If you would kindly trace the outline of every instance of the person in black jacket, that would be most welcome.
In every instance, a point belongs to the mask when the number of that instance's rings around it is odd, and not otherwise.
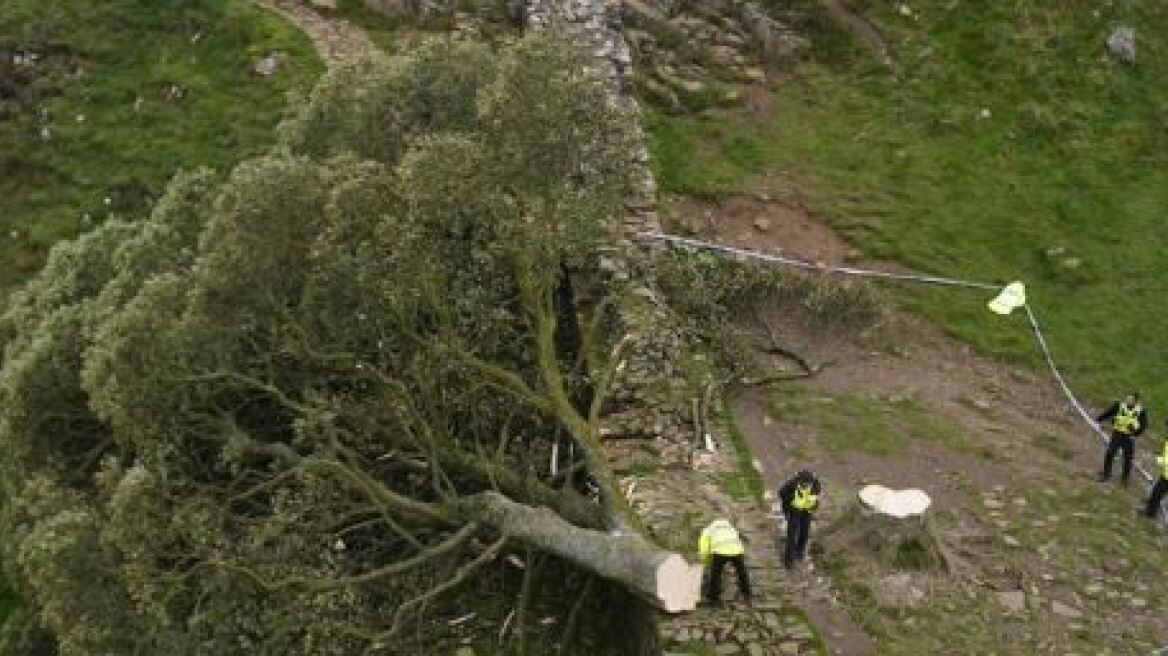
[[[1160,473],[1154,484],[1149,496],[1142,514],[1149,519],[1157,518],[1161,512],[1161,504],[1166,494],[1168,494],[1168,437],[1166,437],[1162,456],[1156,458],[1156,460]]]
[[[1149,422],[1148,412],[1141,406],[1138,392],[1131,392],[1123,400],[1112,405],[1095,419],[1099,424],[1110,422],[1111,435],[1106,451],[1102,470],[1099,476],[1099,481],[1107,481],[1110,477],[1113,460],[1118,451],[1123,451],[1123,465],[1121,479],[1124,486],[1128,485],[1134,454],[1134,438],[1143,433]]]
[[[821,485],[816,476],[808,470],[801,470],[778,490],[778,494],[787,525],[786,541],[783,556],[783,566],[790,570],[797,561],[805,556],[807,543],[809,538],[812,514],[818,508]]]

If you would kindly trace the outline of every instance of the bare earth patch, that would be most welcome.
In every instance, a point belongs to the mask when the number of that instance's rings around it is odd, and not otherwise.
[[[687,230],[712,238],[719,243],[781,254],[796,255],[806,259],[828,263],[838,263],[844,261],[852,251],[847,242],[808,213],[805,207],[793,200],[777,201],[765,195],[738,195],[716,200],[705,200],[690,198],[679,199],[667,208],[666,214],[672,216],[675,224]]]

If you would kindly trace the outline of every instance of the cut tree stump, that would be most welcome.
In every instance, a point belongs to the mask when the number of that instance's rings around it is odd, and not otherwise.
[[[874,513],[887,515],[900,519],[916,516],[922,516],[931,504],[931,499],[919,489],[893,490],[880,485],[868,485],[860,490],[859,497],[862,504]]]
[[[825,532],[824,546],[832,550],[843,550],[856,557],[875,560],[882,567],[895,570],[947,570],[948,566],[944,551],[933,532],[926,512],[932,503],[928,496],[920,490],[893,490],[877,485],[870,485],[859,491],[859,502],[849,510]]]

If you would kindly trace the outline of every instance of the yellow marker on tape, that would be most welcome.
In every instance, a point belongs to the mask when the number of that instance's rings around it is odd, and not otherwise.
[[[1010,283],[1004,287],[998,295],[987,304],[990,310],[998,314],[1005,315],[1009,314],[1014,310],[1025,305],[1026,301],[1025,287],[1022,282],[1016,281]]]

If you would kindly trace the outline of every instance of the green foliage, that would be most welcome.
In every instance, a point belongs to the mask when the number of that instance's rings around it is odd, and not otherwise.
[[[7,289],[40,267],[51,244],[84,230],[83,214],[98,222],[115,217],[130,218],[145,214],[178,166],[224,166],[257,153],[271,143],[271,129],[283,112],[287,93],[307,88],[322,68],[306,37],[279,18],[244,0],[197,0],[190,2],[131,0],[44,2],[37,0],[7,0],[0,15],[0,88],[5,98],[0,105],[0,227],[0,289]],[[256,60],[274,51],[285,53],[278,73],[266,79],[251,73]],[[10,62],[13,52],[33,52],[41,56],[35,66],[16,67]]]
[[[305,108],[301,109],[297,117],[281,125],[281,140],[295,151],[318,157],[350,152],[360,157],[392,162],[398,160],[407,147],[405,140],[429,133],[473,129],[478,119],[476,105],[479,88],[488,78],[493,68],[491,53],[484,45],[473,42],[443,42],[431,40],[413,53],[408,61],[393,60],[391,65],[370,66],[368,62],[351,62],[330,72],[313,91]]]
[[[985,280],[1025,280],[1064,369],[1076,386],[1102,403],[1119,389],[1140,388],[1153,400],[1168,397],[1158,355],[1168,349],[1168,335],[1157,328],[1156,300],[1163,292],[1163,252],[1156,238],[1168,200],[1165,117],[1168,50],[1161,30],[1167,11],[1160,3],[961,3],[929,0],[910,3],[915,19],[897,14],[890,3],[865,3],[864,9],[888,38],[904,73],[896,75],[869,62],[806,64],[776,93],[769,111],[745,117],[653,117],[649,124],[655,164],[664,191],[704,195],[730,193],[761,184],[765,174],[779,173],[800,185],[812,208],[874,259],[895,260],[920,270]],[[984,311],[984,298],[956,296],[950,289],[904,292],[909,304],[986,352],[1040,365],[1024,321],[995,317]],[[1105,56],[1104,40],[1116,24],[1134,25],[1139,35],[1138,61],[1128,66]],[[745,140],[755,144],[750,158],[732,156]]]
[[[690,337],[711,346],[723,364],[735,368],[749,367],[738,331],[753,328],[751,320],[758,320],[768,311],[776,307],[809,319],[824,328],[855,329],[871,325],[879,319],[883,307],[868,286],[807,277],[773,267],[727,258],[718,254],[677,249],[662,255],[654,264],[655,281]]]
[[[371,62],[331,71],[268,153],[239,164],[225,180],[205,170],[176,177],[147,219],[133,227],[115,220],[52,250],[44,271],[13,296],[0,317],[0,481],[3,485],[4,562],[28,608],[4,640],[13,654],[51,633],[58,653],[277,654],[425,653],[416,636],[390,640],[417,594],[439,590],[450,575],[482,552],[482,545],[456,544],[442,567],[402,567],[398,575],[361,576],[425,554],[447,535],[424,522],[411,533],[400,527],[421,516],[443,526],[437,503],[495,487],[511,470],[528,472],[528,458],[545,462],[553,428],[523,390],[538,388],[537,327],[564,265],[592,249],[625,205],[631,120],[608,102],[604,78],[584,71],[584,56],[548,34],[525,39],[493,57],[474,45],[427,44],[405,59]],[[455,593],[425,603],[426,641],[449,639],[448,615],[462,608]],[[510,585],[501,573],[452,587],[471,598],[489,597]],[[418,474],[417,462],[443,462],[452,473]],[[500,469],[485,475],[485,444]],[[575,592],[584,578],[564,575]]]
[[[670,300],[670,304],[680,313],[704,321],[726,322],[729,315],[755,304],[761,297],[775,293],[789,282],[789,277],[779,270],[737,261],[712,253],[683,250],[672,250],[659,260],[656,271],[658,284]]]
[[[404,11],[378,11],[367,0],[337,0],[335,10],[317,9],[325,13],[340,18],[364,31],[382,51],[398,55],[412,48],[423,34],[444,34],[461,27],[461,16],[473,16],[474,25],[479,28],[476,34],[486,41],[493,42],[515,36],[516,27],[507,14],[507,0],[459,0],[441,3],[401,2],[394,0],[382,0],[379,4],[389,7],[404,6]]]
[[[408,17],[404,16],[393,17],[379,12],[369,7],[364,0],[338,0],[336,4],[337,8],[334,13],[338,17],[362,29],[379,48],[388,53],[397,53],[399,49],[399,36],[404,28],[412,26],[408,21]]]
[[[777,18],[795,33],[809,38],[810,51],[805,58],[818,62],[838,70],[844,70],[854,66],[870,64],[869,52],[866,45],[859,41],[850,28],[833,15],[826,3],[818,0],[763,0],[762,7],[772,16]],[[849,1],[849,6],[856,3]]]
[[[934,569],[942,563],[934,545],[925,544],[921,539],[914,537],[900,541],[897,545],[893,557],[893,566],[899,569],[914,570],[927,570]]]

